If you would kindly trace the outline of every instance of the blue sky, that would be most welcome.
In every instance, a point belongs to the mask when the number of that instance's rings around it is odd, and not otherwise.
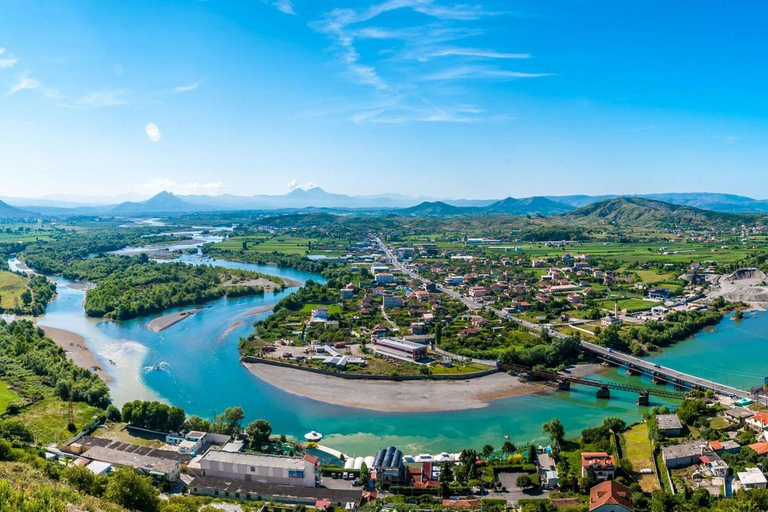
[[[768,197],[765,167],[768,158],[768,32],[763,28],[768,5],[753,1],[665,1],[551,0],[543,1],[353,0],[143,1],[119,2],[18,0],[0,5],[0,167],[4,196],[151,194],[165,189],[184,194],[278,194],[315,184],[334,192],[354,194],[398,193],[444,197],[488,198],[550,194],[707,191]]]

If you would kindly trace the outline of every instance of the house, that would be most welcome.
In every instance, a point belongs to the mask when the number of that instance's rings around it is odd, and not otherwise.
[[[589,512],[633,512],[632,497],[632,491],[625,485],[612,481],[605,481],[595,486],[590,489],[589,508]]]
[[[710,449],[719,455],[726,453],[737,453],[740,451],[741,447],[736,441],[732,440],[723,441],[723,442],[715,440],[708,443]]]
[[[347,288],[341,288],[339,291],[340,298],[343,299],[352,299],[354,296],[355,292],[353,289]]]
[[[747,426],[758,432],[762,432],[768,429],[768,413],[764,412],[757,412],[750,417],[745,420]]]
[[[329,316],[329,310],[328,306],[318,306],[312,309],[311,314],[310,322],[324,322],[328,320]]]
[[[614,478],[616,466],[614,457],[605,452],[581,452],[582,477],[586,477],[590,469],[593,470],[598,480],[609,480]]]
[[[483,286],[474,286],[469,288],[469,295],[476,298],[485,297],[490,294],[490,290]]]
[[[701,463],[710,471],[713,476],[720,477],[726,477],[728,473],[728,466],[719,455],[714,452],[708,452],[703,455],[700,458]]]
[[[668,437],[675,437],[681,435],[683,426],[676,414],[660,414],[655,416],[658,430]]]
[[[388,294],[384,294],[383,299],[383,305],[384,309],[389,309],[401,307],[403,304],[403,297],[398,295]]]
[[[670,291],[666,288],[658,287],[651,287],[648,291],[648,298],[655,300],[664,301],[668,299],[670,295]]]
[[[701,441],[692,441],[689,442],[668,446],[662,448],[662,458],[668,468],[686,467],[698,462],[707,445]]]
[[[616,316],[611,315],[607,315],[601,319],[601,325],[605,327],[608,327],[614,325],[620,325],[623,323],[621,319]]]
[[[464,280],[464,276],[453,275],[447,276],[444,280],[446,284],[451,285],[458,285],[463,284]]]
[[[174,482],[178,480],[180,472],[180,464],[183,457],[188,461],[188,456],[181,455],[175,452],[149,449],[145,451],[140,447],[123,443],[113,443],[108,446],[94,446],[85,452],[84,457],[92,461],[98,461],[110,466],[131,467],[144,474],[161,481]],[[112,448],[113,444],[118,446]]]
[[[555,462],[551,455],[545,452],[544,452],[537,455],[537,464],[540,477],[541,487],[544,489],[557,489],[559,477]]]
[[[249,453],[227,452],[215,450],[209,450],[199,461],[201,475],[207,477],[257,482],[296,487],[319,487],[320,477],[319,463],[316,458],[300,457],[292,457]]]
[[[724,412],[724,418],[731,423],[737,425],[742,425],[746,420],[748,418],[752,417],[755,413],[751,410],[746,408],[740,407],[736,407],[729,409]]]
[[[745,490],[760,488],[765,490],[768,486],[768,481],[760,468],[753,467],[751,468],[747,468],[742,472],[737,473],[738,488]]]
[[[763,455],[767,453],[768,453],[768,442],[757,442],[759,443],[750,444],[749,447],[757,453],[757,455]]]
[[[394,275],[386,272],[382,272],[375,275],[375,282],[378,284],[383,284],[394,283],[395,279]]]

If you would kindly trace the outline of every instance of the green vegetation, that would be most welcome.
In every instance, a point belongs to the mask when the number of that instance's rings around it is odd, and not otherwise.
[[[0,414],[4,413],[8,408],[11,404],[18,403],[21,397],[12,389],[4,383],[0,381]]]
[[[184,423],[186,418],[184,410],[180,407],[160,403],[156,401],[151,402],[137,400],[123,404],[121,414],[122,420],[131,425],[157,431],[166,432],[179,432]]]
[[[644,492],[650,493],[659,488],[657,478],[655,474],[639,474],[642,469],[654,469],[653,452],[653,446],[649,438],[648,427],[646,423],[639,423],[634,425],[622,434],[624,455],[628,461],[639,484]]]
[[[97,317],[107,317],[123,320],[161,311],[174,307],[201,303],[226,296],[234,297],[264,293],[264,287],[252,284],[257,279],[274,280],[268,276],[249,271],[225,269],[221,267],[193,266],[182,263],[158,263],[141,256],[137,257],[115,256],[86,260],[100,266],[100,260],[111,260],[108,264],[114,263],[108,277],[98,280],[98,287],[88,290],[85,305],[86,315]],[[276,283],[275,288],[281,289]]]

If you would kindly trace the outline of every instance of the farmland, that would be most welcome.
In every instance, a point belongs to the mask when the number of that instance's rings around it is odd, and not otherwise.
[[[5,310],[19,307],[21,303],[21,297],[23,293],[27,288],[27,283],[25,278],[12,272],[4,271],[0,271],[0,307]]]

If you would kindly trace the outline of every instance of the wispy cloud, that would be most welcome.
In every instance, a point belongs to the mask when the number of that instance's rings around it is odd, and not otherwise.
[[[171,92],[172,94],[176,94],[194,91],[200,87],[203,84],[204,80],[201,80],[187,85],[183,85],[175,87]]]
[[[261,0],[265,3],[270,5],[274,7],[279,11],[286,14],[293,15],[297,14],[294,7],[292,0]]]
[[[135,185],[134,189],[141,192],[154,194],[164,191],[180,194],[201,193],[209,193],[220,192],[228,187],[220,181],[203,183],[197,182],[180,182],[167,178],[157,178],[149,182]]]
[[[527,78],[536,78],[552,76],[552,73],[532,73],[503,70],[478,66],[464,66],[451,68],[441,70],[437,72],[425,75],[419,79],[429,81],[465,80],[470,79],[492,79],[511,80]]]
[[[119,106],[125,105],[126,103],[125,97],[126,93],[122,90],[110,90],[108,91],[96,91],[83,96],[76,100],[76,104],[80,106],[97,108]]]
[[[30,77],[30,73],[25,73],[18,76],[16,82],[11,87],[6,94],[8,95],[12,95],[25,90],[32,90],[44,88],[42,82],[36,79]]]
[[[12,67],[19,62],[19,59],[10,54],[6,54],[6,48],[0,48],[0,69],[4,68],[8,68]]]
[[[482,37],[485,33],[483,19],[503,14],[487,10],[480,4],[453,3],[449,0],[387,0],[352,8],[336,8],[309,25],[330,39],[344,73],[352,82],[373,88],[373,97],[369,107],[360,109],[350,116],[354,122],[475,122],[488,116],[481,109],[473,107],[466,113],[455,106],[457,95],[470,95],[470,82],[488,80],[507,81],[548,76],[544,73],[505,69],[507,61],[529,59],[531,55],[525,52],[510,52],[478,45],[460,44],[460,40]],[[410,11],[424,16],[409,16],[399,19],[418,20],[410,23],[394,23],[392,15],[383,16],[394,11]],[[463,87],[448,84],[462,82]]]
[[[148,123],[145,127],[145,132],[150,141],[154,142],[158,142],[161,140],[162,136],[161,132],[158,126],[154,123]]]
[[[449,57],[453,56],[468,57],[482,59],[526,59],[530,58],[530,53],[508,53],[485,49],[454,47],[456,48],[446,48],[435,50],[424,55],[417,57],[417,59],[423,62],[439,57]]]

